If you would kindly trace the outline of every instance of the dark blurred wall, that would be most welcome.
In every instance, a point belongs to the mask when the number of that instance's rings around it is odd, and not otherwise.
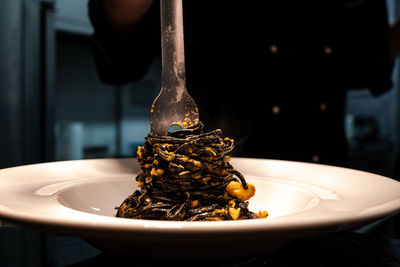
[[[5,27],[0,27],[0,57],[2,61],[0,65],[0,167],[18,164],[23,161],[23,133],[22,129],[23,111],[21,107],[23,99],[23,70],[21,64],[23,57],[22,49],[21,45],[23,40],[23,36],[22,32],[23,24],[22,16],[23,10],[23,6],[19,0],[6,1],[2,0],[3,5],[0,11],[0,25],[8,25]]]
[[[52,2],[36,0],[0,0],[1,5],[0,12],[0,54],[1,61],[0,66],[0,168],[44,161],[44,114],[46,110],[43,105],[43,101],[45,94],[45,70],[43,62],[44,32],[45,21],[44,10]]]

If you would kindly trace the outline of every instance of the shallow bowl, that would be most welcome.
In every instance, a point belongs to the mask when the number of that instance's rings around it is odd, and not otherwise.
[[[251,211],[267,210],[270,215],[264,219],[215,222],[180,222],[128,219],[115,217],[116,207],[138,187],[134,177],[139,170],[134,159],[102,159],[56,162],[23,166],[0,170],[0,218],[19,224],[34,227],[44,231],[80,237],[102,249],[143,259],[162,260],[200,260],[235,261],[260,255],[278,247],[293,239],[350,229],[383,217],[400,210],[400,182],[375,174],[349,169],[310,163],[242,158],[233,158],[231,164],[243,174],[248,182],[256,185],[256,195],[250,201],[249,207]]]

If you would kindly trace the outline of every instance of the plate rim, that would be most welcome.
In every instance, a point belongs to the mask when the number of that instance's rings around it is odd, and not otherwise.
[[[346,225],[352,225],[381,218],[385,216],[400,210],[400,206],[395,206],[379,212],[372,213],[368,213],[351,218],[345,217],[334,220],[329,220],[318,218],[303,220],[289,221],[282,225],[282,220],[268,221],[268,218],[255,220],[215,222],[178,222],[147,220],[136,220],[110,217],[114,221],[118,221],[117,225],[108,223],[110,220],[101,221],[96,223],[89,221],[83,224],[81,220],[79,223],[67,222],[62,219],[58,220],[56,219],[49,221],[38,217],[25,214],[19,214],[10,210],[5,209],[3,203],[0,203],[0,218],[19,224],[32,225],[46,229],[48,227],[54,230],[63,230],[69,232],[79,229],[83,229],[97,231],[106,231],[111,233],[122,232],[138,233],[145,231],[152,234],[186,234],[199,235],[207,233],[224,234],[231,232],[239,231],[246,233],[290,232],[311,229],[327,228],[332,227],[338,230],[346,228]],[[258,161],[263,162],[278,162],[286,164],[297,164],[333,168],[340,168],[344,170],[357,172],[375,176],[381,178],[388,179],[399,184],[396,180],[380,175],[347,168],[312,163],[308,163],[292,161],[264,159],[240,158],[232,158],[232,162],[250,160],[254,162]],[[63,162],[50,162],[46,163],[33,164],[8,168],[0,170],[0,180],[3,173],[23,168],[35,167],[40,166],[45,167],[49,164],[58,164]],[[95,159],[85,160],[63,161],[69,163],[96,162],[98,163],[104,161],[110,162],[115,161],[124,161],[135,162],[135,158],[125,158],[123,159]],[[108,217],[105,216],[92,214],[91,219],[97,216]],[[291,215],[283,216],[290,219]],[[74,210],[76,212],[86,213],[85,212]]]

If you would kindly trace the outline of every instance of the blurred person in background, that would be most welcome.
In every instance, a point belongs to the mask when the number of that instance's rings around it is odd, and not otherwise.
[[[306,1],[184,1],[183,6],[186,71],[186,83],[189,92],[199,106],[200,117],[207,130],[222,129],[224,135],[235,139],[234,156],[241,156],[290,160],[346,166],[347,148],[344,126],[344,113],[346,89],[368,88],[373,95],[380,95],[392,87],[391,75],[393,58],[399,53],[398,38],[394,38],[388,24],[386,5],[384,0]],[[143,78],[155,57],[161,51],[160,28],[160,3],[156,0],[89,0],[89,14],[95,30],[93,37],[93,50],[99,75],[103,82],[109,84],[125,84]]]

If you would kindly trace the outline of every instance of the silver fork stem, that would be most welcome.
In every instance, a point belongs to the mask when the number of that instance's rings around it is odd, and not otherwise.
[[[186,90],[185,77],[184,43],[183,32],[182,0],[161,0],[161,24],[162,46],[162,86],[160,92],[153,103],[150,114],[151,132],[156,135],[167,135],[170,125],[177,125],[184,129],[192,126],[199,122],[199,114],[197,106],[195,102],[191,97]]]
[[[185,69],[184,46],[183,21],[182,10],[182,0],[161,0],[161,23],[162,57],[162,90],[176,90],[176,100],[179,101],[180,97],[185,89]]]

